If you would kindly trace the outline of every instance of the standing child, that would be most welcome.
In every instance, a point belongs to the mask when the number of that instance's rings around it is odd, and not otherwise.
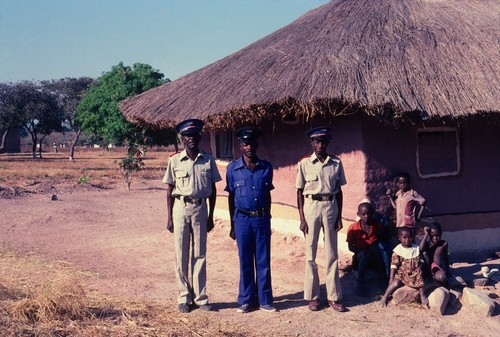
[[[428,299],[425,294],[422,273],[419,264],[420,248],[412,243],[414,238],[411,229],[405,226],[398,228],[398,240],[401,243],[394,248],[391,263],[390,281],[386,291],[380,301],[383,306],[387,305],[388,299],[394,292],[395,290],[403,285],[413,288],[418,289],[422,305],[427,308],[428,306]]]
[[[398,189],[394,196],[389,188],[386,193],[390,200],[391,204],[396,209],[396,227],[401,227],[406,226],[414,229],[416,221],[420,219],[426,200],[414,190],[411,188],[410,177],[408,173],[402,171],[396,178],[396,182]],[[419,206],[419,210],[417,216],[415,216],[417,205]]]
[[[446,285],[450,273],[449,269],[448,248],[448,243],[441,239],[442,233],[441,225],[438,223],[431,223],[429,226],[424,228],[424,236],[419,246],[421,252],[425,260],[425,270],[431,274],[433,279],[439,283]]]

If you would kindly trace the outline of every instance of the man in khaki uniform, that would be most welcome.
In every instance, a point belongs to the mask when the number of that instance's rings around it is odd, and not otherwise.
[[[306,241],[306,265],[304,291],[304,298],[310,302],[308,306],[311,311],[317,311],[320,304],[319,299],[320,293],[318,269],[316,261],[318,242],[321,229],[324,233],[325,259],[325,281],[327,292],[327,303],[333,310],[341,312],[346,310],[344,306],[338,302],[341,297],[340,281],[338,271],[337,233],[342,227],[341,217],[343,197],[341,187],[346,184],[346,180],[341,160],[327,153],[328,144],[331,138],[331,128],[326,126],[312,129],[306,133],[310,140],[314,153],[301,159],[298,164],[298,171],[296,179],[297,198],[300,221],[300,230],[304,233]]]
[[[213,157],[199,149],[203,124],[202,120],[188,119],[178,124],[176,128],[184,145],[184,150],[171,156],[169,160],[163,182],[167,184],[167,229],[174,234],[176,255],[176,277],[179,289],[178,302],[179,312],[188,313],[192,302],[203,310],[209,311],[213,309],[208,303],[208,297],[206,293],[206,247],[207,233],[214,228],[213,216],[216,198],[216,191],[215,182],[222,180]],[[192,281],[190,281],[188,268],[190,253]],[[207,198],[210,203],[207,207]]]

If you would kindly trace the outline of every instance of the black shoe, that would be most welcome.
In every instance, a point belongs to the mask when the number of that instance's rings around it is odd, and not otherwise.
[[[182,303],[178,305],[178,308],[179,312],[184,313],[189,313],[189,305],[185,303]]]
[[[252,307],[251,308],[250,304],[245,304],[241,305],[241,306],[237,308],[237,312],[242,313],[249,313],[247,312],[251,311]]]
[[[198,306],[201,310],[206,311],[213,311],[213,307],[211,305],[207,304],[202,304],[204,305],[200,305]]]
[[[259,309],[262,310],[266,312],[276,312],[278,311],[274,306],[267,304],[263,305],[260,305]]]

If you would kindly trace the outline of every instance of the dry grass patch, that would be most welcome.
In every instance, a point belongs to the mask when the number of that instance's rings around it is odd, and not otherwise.
[[[179,313],[172,307],[167,308],[163,306],[129,302],[114,298],[108,298],[85,289],[85,279],[96,276],[91,273],[79,271],[66,262],[50,262],[35,256],[20,256],[6,249],[0,249],[0,336],[83,336],[87,337],[116,336],[223,336],[231,337],[244,336],[265,336],[260,333],[251,331],[236,323],[229,324],[216,318],[213,314],[195,311],[187,316]]]

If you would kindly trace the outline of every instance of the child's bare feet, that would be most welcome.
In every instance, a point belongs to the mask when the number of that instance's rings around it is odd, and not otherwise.
[[[380,300],[379,302],[381,306],[382,307],[386,307],[387,305],[387,299],[384,295]]]
[[[427,297],[425,296],[421,296],[421,302],[423,307],[427,309],[429,308],[429,301]]]

